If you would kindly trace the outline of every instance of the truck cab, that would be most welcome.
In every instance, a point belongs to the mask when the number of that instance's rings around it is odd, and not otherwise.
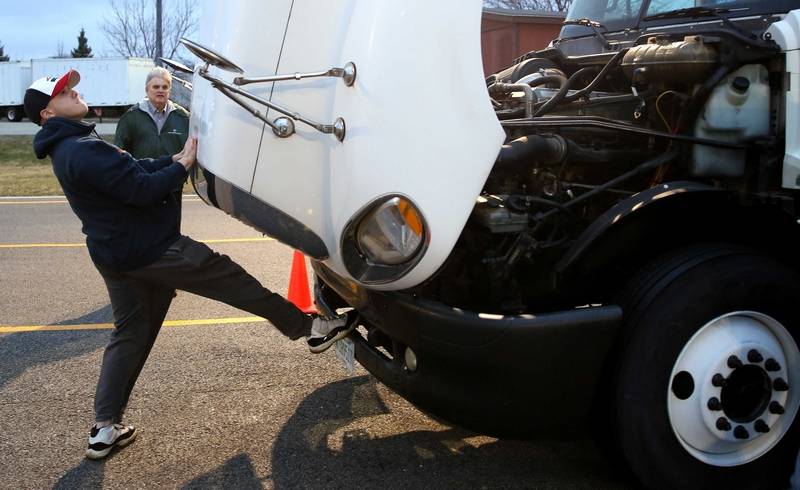
[[[361,325],[350,337],[356,360],[383,383],[425,411],[474,430],[497,435],[559,437],[592,434],[648,488],[769,488],[786,482],[797,453],[800,383],[798,246],[800,15],[800,2],[607,0],[574,0],[560,35],[547,49],[525,54],[497,74],[482,74],[480,46],[481,1],[289,1],[243,1],[236,7],[210,5],[197,39],[186,44],[200,59],[194,69],[191,128],[201,141],[193,183],[203,200],[308,255],[315,271],[316,306],[325,313],[353,307],[361,314]]]

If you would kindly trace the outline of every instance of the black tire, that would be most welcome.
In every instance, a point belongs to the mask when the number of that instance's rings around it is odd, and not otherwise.
[[[24,115],[24,110],[20,107],[11,107],[7,109],[6,116],[9,121],[14,122],[18,122],[22,120]]]
[[[796,273],[774,260],[749,250],[726,245],[704,245],[680,251],[655,262],[629,284],[620,301],[624,311],[624,326],[613,390],[613,421],[617,448],[634,477],[647,488],[704,489],[754,489],[787,488],[798,450],[799,422],[796,416],[784,437],[765,454],[745,464],[727,467],[710,465],[697,459],[684,448],[671,426],[667,405],[672,370],[686,343],[702,326],[724,314],[739,311],[754,311],[768,315],[782,323],[798,344],[798,314],[796,309],[800,299],[800,282]]]

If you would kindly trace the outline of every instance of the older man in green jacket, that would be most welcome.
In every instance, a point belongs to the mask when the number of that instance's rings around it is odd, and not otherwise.
[[[135,159],[150,158],[157,158],[178,153],[182,150],[187,140],[189,125],[189,112],[169,99],[172,82],[172,76],[165,68],[157,67],[148,73],[146,80],[146,98],[129,109],[119,120],[115,135],[115,145],[130,153]],[[177,206],[179,227],[181,222],[182,192],[185,177],[171,194]]]
[[[168,71],[161,67],[151,70],[146,79],[146,98],[129,109],[119,120],[115,136],[115,144],[129,153],[135,158],[155,158],[180,152],[187,139],[189,124],[189,114],[185,109],[169,100],[172,78]]]

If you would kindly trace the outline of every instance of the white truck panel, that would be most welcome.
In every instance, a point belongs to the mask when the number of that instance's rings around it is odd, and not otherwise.
[[[800,108],[800,65],[800,10],[793,10],[782,20],[771,25],[766,31],[780,47],[786,56],[786,70],[789,81],[789,89],[786,95],[785,122],[786,134],[786,147],[783,167],[782,186],[789,189],[800,189],[800,116],[798,112]]]
[[[194,132],[199,132],[201,140],[198,157],[207,168],[242,190],[250,191],[264,124],[214,89],[206,82],[193,85],[191,124]],[[283,38],[292,5],[292,0],[265,2],[259,0],[241,0],[235,9],[225,2],[206,2],[199,37],[201,43],[223,52],[249,54],[236,60],[244,70],[255,76],[262,76],[275,74]],[[247,87],[249,91],[261,97],[269,98],[273,84],[258,84]],[[221,78],[230,80],[233,75],[211,67],[210,72]]]
[[[22,105],[25,91],[31,83],[31,63],[22,61],[24,62],[0,62],[0,106],[13,106]]]
[[[145,82],[147,73],[156,66],[152,60],[139,58],[53,58],[31,60],[33,80],[47,76],[59,76],[71,69],[76,69],[81,75],[81,82],[76,88],[90,107],[115,107],[131,105],[137,103],[145,97]]]

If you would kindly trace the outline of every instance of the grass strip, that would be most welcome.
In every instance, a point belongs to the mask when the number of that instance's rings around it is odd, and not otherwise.
[[[32,146],[33,136],[0,136],[0,196],[34,196],[63,195],[63,191],[53,173],[50,158],[40,160],[35,157]],[[194,193],[191,184],[188,180],[184,188],[184,193]],[[109,142],[113,142],[113,135],[104,135],[103,139]]]

